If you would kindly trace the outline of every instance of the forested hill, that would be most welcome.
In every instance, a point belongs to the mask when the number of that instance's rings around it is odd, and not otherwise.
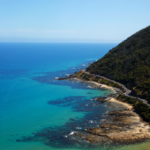
[[[131,95],[136,95],[142,98],[143,98],[147,99],[150,104],[150,26],[149,26],[131,36],[114,48],[112,49],[102,58],[90,65],[87,69],[90,73],[98,74],[109,78],[120,82],[124,84],[130,89],[133,91]]]

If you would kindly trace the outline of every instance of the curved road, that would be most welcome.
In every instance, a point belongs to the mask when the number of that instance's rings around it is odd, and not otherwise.
[[[142,99],[138,97],[136,97],[129,95],[131,92],[131,90],[130,90],[124,85],[116,81],[110,79],[103,76],[98,75],[94,74],[90,74],[89,72],[86,72],[86,69],[82,69],[83,72],[89,75],[93,75],[93,76],[102,78],[110,81],[118,84],[122,87],[125,91],[124,95],[127,96],[132,97],[130,98],[134,98],[140,101],[142,101],[142,102],[150,107],[150,103],[149,105],[148,102],[144,99]]]

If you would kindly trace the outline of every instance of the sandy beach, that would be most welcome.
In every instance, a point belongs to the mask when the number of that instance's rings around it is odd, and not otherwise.
[[[93,84],[93,88],[102,88],[109,89],[113,91],[115,94],[117,91],[121,91],[119,89],[114,87],[108,86],[104,84],[99,83],[92,81],[85,81],[81,79],[77,78],[73,78],[74,80],[78,80],[79,81],[88,83]],[[95,86],[94,87],[94,85],[95,85]]]
[[[119,144],[131,144],[140,143],[146,141],[150,139],[150,127],[148,123],[144,122],[138,114],[134,112],[132,105],[119,101],[113,96],[107,96],[105,99],[97,98],[97,102],[102,103],[106,102],[107,107],[115,109],[113,111],[109,111],[108,113],[105,117],[104,122],[101,122],[97,128],[89,128],[84,130],[84,133],[76,133],[76,137],[77,136],[83,140],[93,143],[98,143],[107,145],[114,144],[112,145]],[[113,90],[114,95],[118,96],[121,91],[120,89],[112,87],[102,84],[92,81],[85,81],[81,79],[75,78],[73,78],[73,80],[77,80],[88,84],[94,88],[104,88],[108,89]]]
[[[119,104],[122,105],[128,109],[131,110],[133,109],[133,106],[129,104],[119,101],[118,100],[114,98],[108,97],[110,103],[111,102],[115,104]]]

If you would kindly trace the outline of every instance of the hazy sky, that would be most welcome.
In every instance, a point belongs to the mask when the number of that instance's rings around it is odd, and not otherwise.
[[[150,24],[150,0],[0,0],[0,42],[65,42],[84,42],[117,43],[122,41],[134,33]]]

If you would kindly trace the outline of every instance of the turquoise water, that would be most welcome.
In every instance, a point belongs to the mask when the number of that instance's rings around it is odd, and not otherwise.
[[[86,106],[90,99],[97,96],[103,96],[113,92],[109,90],[103,90],[93,89],[86,85],[78,82],[62,81],[55,81],[54,78],[64,76],[87,66],[82,64],[90,63],[98,59],[108,52],[108,51],[117,44],[59,44],[57,43],[53,44],[21,43],[0,43],[0,117],[0,150],[42,150],[63,149],[67,150],[84,149],[90,149],[92,146],[85,143],[79,143],[68,136],[73,131],[81,130],[79,128],[96,126],[98,124],[90,123],[89,120],[100,120],[103,113],[107,111],[107,108],[103,105],[101,105],[96,108],[92,109]]]

